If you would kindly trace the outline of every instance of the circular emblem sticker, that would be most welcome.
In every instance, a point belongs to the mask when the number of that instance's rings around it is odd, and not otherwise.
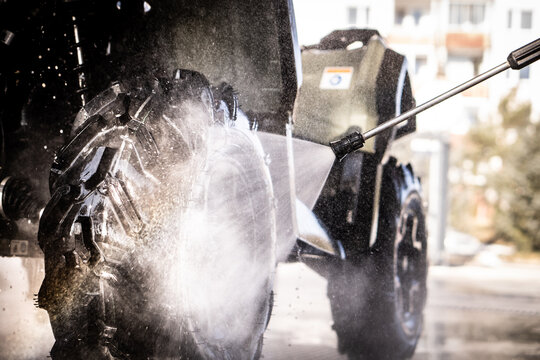
[[[353,67],[325,67],[322,76],[320,84],[320,89],[335,90],[344,90],[349,89],[352,79],[353,71]]]

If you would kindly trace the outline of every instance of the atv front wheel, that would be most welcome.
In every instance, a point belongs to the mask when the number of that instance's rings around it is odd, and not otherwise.
[[[262,335],[268,323],[272,305],[273,276],[276,264],[275,253],[275,219],[272,189],[269,170],[263,160],[262,154],[253,145],[252,134],[240,131],[232,132],[228,129],[214,128],[209,135],[209,147],[206,164],[194,184],[190,201],[179,229],[185,235],[178,252],[180,294],[186,314],[187,326],[205,359],[257,359],[262,349]]]
[[[39,295],[39,304],[48,311],[56,342],[51,352],[52,359],[137,359],[160,358],[203,359],[253,359],[258,356],[271,305],[271,292],[275,259],[274,205],[269,174],[260,145],[249,131],[236,128],[221,104],[202,75],[187,71],[171,80],[153,80],[128,91],[118,83],[86,106],[87,113],[79,113],[73,138],[59,153],[51,171],[50,185],[53,195],[40,221],[39,241],[45,255],[46,273]]]

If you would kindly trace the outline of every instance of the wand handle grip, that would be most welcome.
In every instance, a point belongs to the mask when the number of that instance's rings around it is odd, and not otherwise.
[[[521,69],[526,66],[534,62],[540,58],[540,38],[511,52],[508,56],[507,60],[509,64],[512,69]]]

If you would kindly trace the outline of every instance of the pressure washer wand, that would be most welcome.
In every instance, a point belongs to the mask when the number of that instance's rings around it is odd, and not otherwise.
[[[336,156],[340,161],[348,154],[363,147],[366,140],[396,125],[421,112],[443,101],[476,85],[497,74],[510,68],[517,70],[529,65],[540,58],[540,38],[510,53],[507,58],[507,61],[465,82],[442,94],[390,120],[374,128],[363,133],[356,131],[338,140],[331,142],[330,145]]]

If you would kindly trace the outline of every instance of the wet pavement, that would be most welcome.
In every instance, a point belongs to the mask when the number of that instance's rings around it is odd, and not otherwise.
[[[496,268],[490,268],[469,266],[463,267],[431,267],[429,291],[424,332],[414,359],[540,359],[540,266],[504,265]]]
[[[424,331],[413,360],[478,359],[540,359],[540,265],[510,265],[506,264],[496,268],[473,266],[447,267],[442,266],[430,267],[428,301],[425,313]],[[272,319],[265,336],[264,359],[286,360],[345,360],[345,356],[337,354],[335,333],[331,329],[332,322],[326,292],[326,281],[302,264],[281,264],[277,271],[275,291],[275,305]],[[23,260],[19,258],[0,258],[0,359],[45,359],[53,342],[52,335],[46,312],[33,306],[33,294],[37,292],[43,274],[40,260]]]
[[[472,266],[450,267],[438,266],[430,268],[427,306],[425,312],[424,331],[413,360],[482,359],[540,359],[540,266],[516,265],[506,265],[494,268]],[[347,359],[338,353],[336,349],[336,337],[330,327],[332,322],[327,298],[325,293],[326,281],[301,264],[283,264],[278,268],[276,288],[276,307],[266,335],[264,353],[265,359],[316,360]]]

